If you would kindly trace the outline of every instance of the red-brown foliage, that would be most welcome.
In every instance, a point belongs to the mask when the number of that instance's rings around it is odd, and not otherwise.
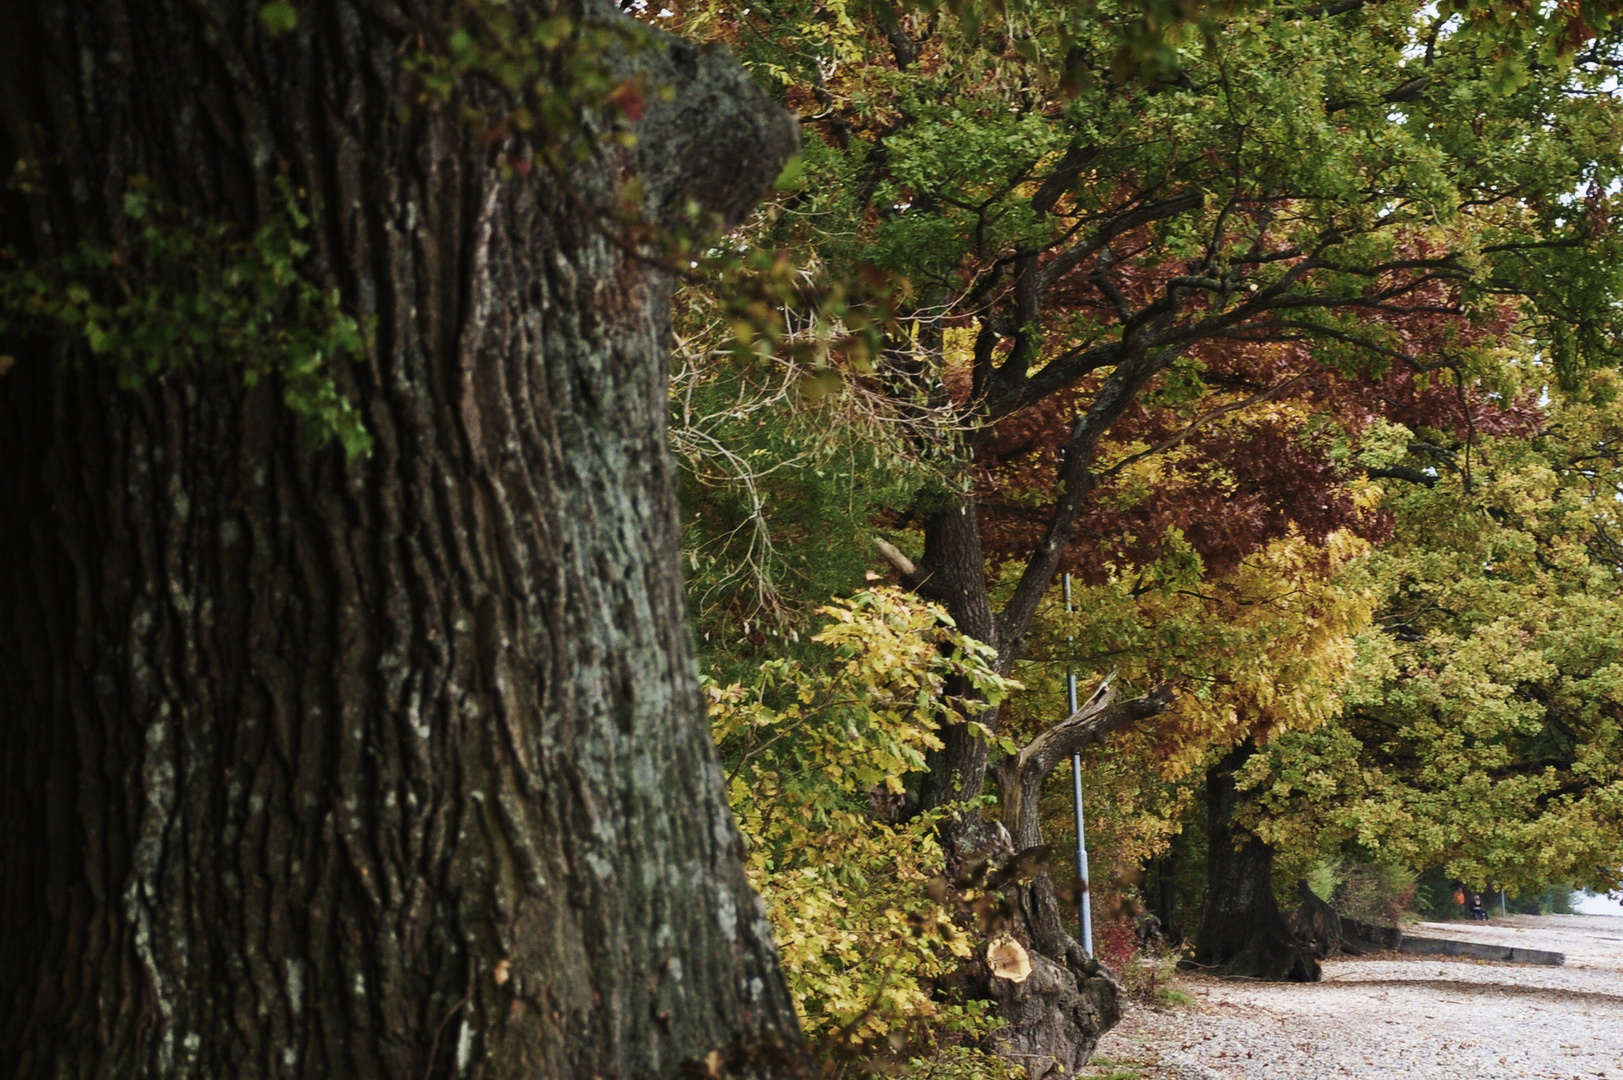
[[[1223,574],[1271,540],[1294,532],[1316,542],[1343,528],[1377,541],[1391,526],[1386,514],[1360,506],[1348,484],[1359,477],[1332,456],[1338,433],[1355,438],[1379,418],[1455,443],[1530,427],[1537,418],[1531,399],[1502,403],[1460,383],[1454,374],[1465,351],[1505,339],[1515,322],[1513,305],[1467,309],[1460,283],[1431,267],[1395,269],[1373,276],[1341,306],[1357,316],[1346,330],[1343,357],[1330,357],[1324,350],[1336,347],[1336,332],[1313,331],[1274,312],[1188,348],[1206,388],[1180,409],[1167,376],[1160,377],[1112,427],[1092,469],[1104,478],[1068,549],[1064,569],[1097,583],[1114,567],[1141,565],[1159,556],[1169,529],[1179,529],[1213,573]],[[1052,513],[1058,465],[1072,425],[1104,382],[1098,375],[998,421],[977,440],[977,491],[984,549],[991,558],[1024,558],[1039,544]],[[1147,262],[1155,242],[1141,229],[1118,238],[1106,254],[1097,255],[1062,278],[1049,295],[1050,313],[1063,308],[1094,329],[1048,342],[1049,353],[1087,346],[1089,336],[1111,333],[1122,309],[1144,310],[1186,266]],[[1136,448],[1171,444],[1179,450],[1149,489],[1133,489],[1111,470]],[[1180,321],[1200,319],[1209,309],[1199,295],[1179,315]],[[968,404],[969,373],[948,378],[949,389]],[[1316,358],[1309,336],[1317,338],[1322,356],[1359,369],[1343,373]],[[1434,254],[1418,239],[1401,256],[1423,261]]]
[[[1273,407],[1256,403],[1188,433],[1154,486],[1132,491],[1120,476],[1106,476],[1070,547],[1064,568],[1093,583],[1103,580],[1111,569],[1143,564],[1158,558],[1169,530],[1177,527],[1213,573],[1223,574],[1271,540],[1294,532],[1316,542],[1343,528],[1374,541],[1387,535],[1389,516],[1360,506],[1348,484],[1359,477],[1332,457],[1337,430],[1356,437],[1378,417],[1454,441],[1530,427],[1536,416],[1529,400],[1503,405],[1441,378],[1425,384],[1412,367],[1392,367],[1384,373],[1343,376],[1316,364],[1302,343],[1245,343],[1200,349],[1204,382],[1223,391],[1198,404],[1207,411],[1264,394]],[[1052,510],[1054,480],[1072,421],[1094,388],[1087,384],[1010,416],[995,426],[978,448],[978,495],[984,548],[992,558],[1020,558],[1039,543]],[[1156,386],[1113,429],[1096,470],[1104,475],[1136,445],[1161,446],[1187,433],[1194,419],[1186,410],[1154,404]]]

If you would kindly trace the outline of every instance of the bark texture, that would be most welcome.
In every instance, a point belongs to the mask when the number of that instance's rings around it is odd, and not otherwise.
[[[1281,981],[1319,981],[1320,965],[1296,939],[1277,904],[1272,889],[1273,849],[1260,839],[1241,830],[1233,820],[1239,798],[1234,775],[1254,749],[1248,739],[1208,771],[1207,784],[1209,841],[1207,894],[1194,957],[1194,965],[1221,975]]]
[[[1067,927],[1075,924],[1062,914],[1051,878],[1045,869],[1029,880],[1010,884],[1016,933],[1032,946],[1035,971],[1026,984],[966,975],[967,981],[998,1001],[998,1013],[1009,1025],[992,1038],[993,1048],[1038,1077],[1056,1069],[1073,1071],[1086,1062],[1100,1036],[1119,1020],[1121,985],[1083,947]],[[878,547],[909,587],[946,608],[960,629],[998,650],[995,666],[1005,675],[1024,651],[1024,636],[1036,612],[1038,598],[1053,580],[1079,510],[1095,481],[1083,464],[1106,420],[1091,413],[1080,422],[1063,480],[1065,494],[1043,545],[1030,559],[1013,597],[1001,612],[993,612],[975,504],[969,499],[950,500],[927,516],[922,564],[915,565],[886,543]],[[1077,712],[1033,739],[1016,757],[1000,762],[997,778],[1004,824],[987,823],[975,813],[958,811],[941,822],[944,845],[960,862],[977,859],[994,864],[1043,845],[1038,814],[1040,787],[1056,765],[1087,744],[1100,742],[1119,727],[1163,712],[1172,703],[1171,689],[1163,686],[1139,698],[1114,704],[1108,678]],[[968,724],[949,720],[941,729],[942,748],[932,752],[919,803],[925,808],[946,806],[979,796],[985,788],[989,746]],[[995,729],[998,710],[985,710],[976,720]],[[968,686],[948,686],[949,695],[971,693]]]
[[[1173,701],[1170,687],[1162,686],[1145,695],[1120,703],[1113,701],[1113,676],[1106,678],[1081,707],[1065,720],[1037,736],[1016,755],[1001,762],[997,776],[1004,819],[1011,825],[1014,849],[1024,852],[1042,845],[1038,807],[1043,782],[1058,764],[1090,744],[1102,743],[1112,731],[1162,713]],[[1019,901],[1023,919],[1038,950],[1070,967],[1079,977],[1096,976],[1099,966],[1086,955],[1067,927],[1074,925],[1074,910],[1062,918],[1051,878],[1045,869],[1028,884],[1020,886]]]
[[[914,580],[908,582],[926,597],[944,606],[964,633],[999,650],[995,666],[1005,675],[1015,659],[995,620],[989,594],[975,505],[967,500],[953,500],[930,515],[926,521],[924,564],[914,570]],[[985,783],[988,749],[985,740],[973,734],[966,722],[947,722],[940,731],[943,748],[931,752],[919,799],[924,808],[944,806],[981,795]],[[996,726],[996,710],[989,710],[978,719],[988,726]],[[946,687],[947,694],[960,697],[970,689],[962,684]]]
[[[0,1074],[9,1077],[615,1077],[765,1075],[799,1037],[762,908],[745,881],[697,684],[681,589],[673,482],[664,431],[668,276],[605,237],[580,209],[640,171],[654,216],[689,199],[734,220],[766,189],[797,140],[794,126],[725,55],[667,43],[634,60],[676,96],[649,109],[638,149],[602,156],[564,186],[540,176],[501,179],[494,157],[452,118],[417,108],[402,61],[446,10],[377,0],[300,5],[297,30],[267,39],[252,0],[6,0],[1,70],[5,169],[27,158],[44,181],[4,205],[3,242],[44,258],[81,239],[117,245],[122,193],[138,174],[201,218],[254,227],[270,209],[278,169],[303,186],[312,218],[310,273],[376,327],[366,360],[341,372],[377,443],[368,460],[309,450],[272,385],[245,392],[229,360],[120,391],[105,366],[59,342],[7,342],[19,360],[0,390],[0,912]]]
[[[1107,974],[1082,975],[1040,953],[1031,954],[1031,976],[1017,983],[994,977],[988,980],[987,994],[998,1003],[998,1015],[1008,1021],[1008,1026],[991,1036],[991,1047],[1006,1059],[1025,1067],[1029,1080],[1074,1076],[1089,1060],[1101,1036],[1119,1022],[1122,987]]]
[[[1356,954],[1362,951],[1348,940],[1341,918],[1331,905],[1317,895],[1304,879],[1297,883],[1298,908],[1290,918],[1291,928],[1298,941],[1311,950],[1313,956],[1320,959],[1332,957],[1346,953]]]

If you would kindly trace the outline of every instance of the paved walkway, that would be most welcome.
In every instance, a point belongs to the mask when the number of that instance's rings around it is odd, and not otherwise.
[[[1535,1078],[1542,1080],[1623,1080],[1623,916],[1515,916],[1486,923],[1421,924],[1408,929],[1413,933],[1565,952],[1566,967],[1551,968],[1395,954],[1326,962],[1322,983],[1307,985],[1232,982],[1201,976],[1179,976],[1178,983],[1195,1004],[1166,1011],[1137,1007],[1101,1042],[1091,1075],[1148,1080],[1311,1080],[1346,1077],[1392,1080]]]

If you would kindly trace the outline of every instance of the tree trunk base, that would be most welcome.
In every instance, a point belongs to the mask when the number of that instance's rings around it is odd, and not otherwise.
[[[1184,966],[1220,976],[1275,981],[1314,982],[1322,977],[1318,961],[1301,945],[1280,910],[1272,892],[1273,849],[1263,840],[1236,827],[1233,814],[1239,799],[1233,775],[1253,750],[1248,740],[1208,772],[1208,892],[1193,962]]]
[[[996,1001],[996,1015],[1007,1023],[983,1042],[983,1049],[1024,1067],[1030,1080],[1071,1074],[1087,1063],[1103,1034],[1120,1022],[1123,987],[1107,968],[1082,956],[1079,945],[1057,929],[1051,910],[1044,919],[1042,906],[1035,902],[1036,883],[1008,886],[1018,896],[1012,907],[1012,932],[1029,951],[1031,974],[1019,982],[993,976],[982,952],[964,965],[953,980],[968,997]],[[967,813],[942,823],[942,842],[948,854],[948,875],[959,881],[976,866],[1001,867],[1016,855],[1009,833],[1001,823]]]
[[[1370,950],[1352,938],[1346,923],[1330,904],[1315,894],[1305,880],[1298,883],[1299,906],[1290,919],[1290,926],[1297,939],[1316,958],[1322,959],[1342,955],[1359,955]]]
[[[1403,935],[1399,928],[1368,924],[1337,913],[1332,906],[1320,898],[1303,881],[1298,884],[1300,904],[1290,921],[1295,937],[1319,959],[1340,955],[1359,956],[1386,949],[1395,949],[1401,946]]]
[[[1268,935],[1253,935],[1239,948],[1217,963],[1204,962],[1199,958],[1179,963],[1180,970],[1198,971],[1226,978],[1240,978],[1265,981],[1318,982],[1322,976],[1322,970],[1317,960],[1294,939]]]
[[[998,978],[988,978],[987,995],[998,1003],[997,1014],[1009,1023],[986,1039],[986,1049],[1025,1067],[1029,1080],[1072,1075],[1088,1062],[1102,1035],[1120,1021],[1122,986],[1102,966],[1096,975],[1079,974],[1038,953],[1031,953],[1032,973],[1020,983]]]

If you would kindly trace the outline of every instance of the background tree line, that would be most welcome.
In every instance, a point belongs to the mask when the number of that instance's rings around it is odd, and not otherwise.
[[[742,335],[724,301],[693,290],[680,325],[686,376],[674,416],[685,472],[688,569],[706,669],[748,687],[759,658],[819,656],[807,633],[825,596],[891,597],[870,583],[895,583],[995,652],[991,670],[1021,686],[989,695],[950,675],[936,701],[940,746],[848,806],[877,829],[926,826],[944,865],[939,910],[988,936],[1010,929],[1056,970],[1036,1019],[970,959],[948,976],[906,968],[922,1047],[967,1046],[955,1009],[994,999],[1000,1019],[979,1045],[1074,1067],[1113,1014],[1116,986],[1081,954],[1054,884],[1069,880],[1069,784],[1022,768],[1057,737],[1085,750],[1097,841],[1118,882],[1093,884],[1189,928],[1195,964],[1239,975],[1316,979],[1317,959],[1286,922],[1302,879],[1333,886],[1334,865],[1388,867],[1396,882],[1425,870],[1479,889],[1615,883],[1619,852],[1612,525],[1617,239],[1612,223],[1620,118],[1608,84],[1616,59],[1600,14],[1570,46],[1527,24],[1500,36],[1458,10],[1357,4],[1208,11],[1139,53],[1108,17],[1038,3],[971,12],[875,6],[666,4],[655,18],[725,42],[802,113],[808,135],[792,185],[739,240],[788,252],[801,276],[775,296],[771,339]],[[867,283],[883,340],[851,334],[803,302],[823,277]],[[1091,685],[1113,673],[1122,699],[1108,722],[1060,727],[1067,666]],[[1004,881],[991,914],[964,861],[1010,859],[1046,838],[1054,845],[1043,872]],[[827,957],[819,978],[865,978],[876,998],[893,975],[876,957]],[[833,1010],[810,981],[799,990],[824,1025],[873,1012]],[[1062,571],[1077,577],[1079,602],[1067,616],[1053,587]],[[1022,832],[1022,808],[1036,806],[1041,828]]]

